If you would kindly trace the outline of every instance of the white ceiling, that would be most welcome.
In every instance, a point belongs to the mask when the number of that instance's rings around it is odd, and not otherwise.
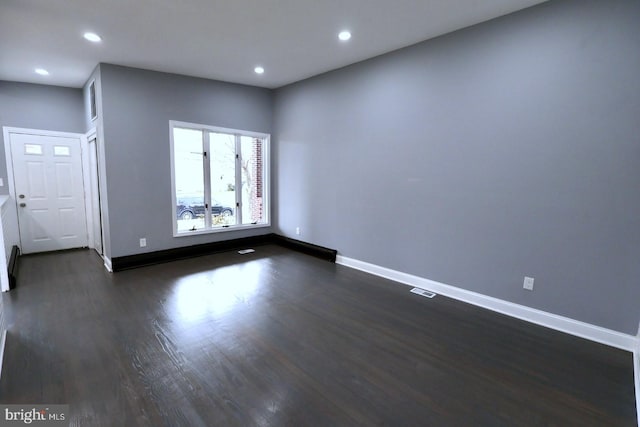
[[[81,88],[97,64],[103,62],[265,87],[275,88],[503,15],[540,3],[546,0],[0,0],[0,80],[40,83]],[[93,44],[81,38],[85,31],[92,31],[104,37],[101,43]],[[349,29],[354,35],[349,42],[340,42],[336,35],[343,29]],[[50,76],[39,76],[33,72],[38,66],[50,71]],[[267,70],[262,76],[253,72],[255,65],[261,65]]]

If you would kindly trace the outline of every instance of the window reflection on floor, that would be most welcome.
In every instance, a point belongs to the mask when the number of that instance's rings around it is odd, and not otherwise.
[[[236,265],[219,268],[186,276],[177,280],[174,290],[167,304],[171,312],[171,317],[174,322],[182,322],[185,326],[214,317],[222,316],[234,310],[237,306],[246,304],[255,294],[259,288],[260,278],[263,268],[260,260]]]

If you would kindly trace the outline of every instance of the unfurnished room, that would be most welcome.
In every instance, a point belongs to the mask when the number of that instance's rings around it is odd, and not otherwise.
[[[0,426],[637,426],[640,381],[640,0],[356,0],[344,2],[301,0],[79,1],[3,0],[0,11]]]

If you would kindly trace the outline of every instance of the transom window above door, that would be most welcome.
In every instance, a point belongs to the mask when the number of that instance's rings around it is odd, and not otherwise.
[[[180,122],[170,121],[171,141],[172,193],[173,232],[174,237],[197,234],[269,226],[269,135],[260,133]]]

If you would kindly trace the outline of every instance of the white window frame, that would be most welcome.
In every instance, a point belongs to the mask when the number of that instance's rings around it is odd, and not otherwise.
[[[89,111],[90,119],[92,122],[96,120],[98,116],[97,109],[96,86],[95,79],[90,82],[89,87]]]
[[[270,184],[271,167],[270,162],[270,134],[186,122],[170,120],[170,150],[171,186],[173,237],[183,237],[206,234],[230,232],[250,229],[271,227],[270,208],[271,203]],[[178,231],[176,205],[177,207],[174,151],[174,128],[190,129],[204,131],[203,148],[208,151],[209,132],[233,134],[237,139],[241,136],[263,139],[263,173],[264,177],[262,190],[263,194],[263,208],[264,222],[257,224],[237,224],[220,227],[212,227],[210,215],[205,215],[205,228],[193,231]],[[237,216],[241,222],[241,202],[241,175],[238,168],[236,168],[236,204],[234,208]],[[205,189],[205,199],[211,201],[209,171],[206,167],[204,171]]]

